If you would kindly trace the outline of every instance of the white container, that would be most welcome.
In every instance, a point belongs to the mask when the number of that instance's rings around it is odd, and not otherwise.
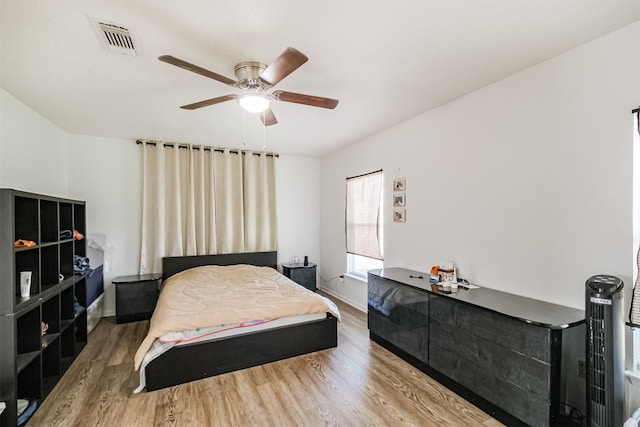
[[[31,271],[23,271],[21,272],[20,273],[20,285],[21,297],[25,298],[30,296],[31,283],[32,273]]]

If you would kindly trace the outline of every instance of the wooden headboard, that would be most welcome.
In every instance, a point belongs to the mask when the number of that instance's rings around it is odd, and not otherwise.
[[[239,253],[225,254],[192,256],[172,257],[164,257],[162,263],[162,283],[172,275],[190,268],[207,265],[227,265],[244,264],[260,266],[268,266],[277,269],[277,251],[272,251],[268,252]]]

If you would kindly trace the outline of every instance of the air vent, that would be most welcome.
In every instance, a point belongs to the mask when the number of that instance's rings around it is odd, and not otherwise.
[[[107,20],[89,16],[90,19],[103,46],[113,52],[125,54],[133,56],[141,56],[142,54],[134,32],[130,27]]]

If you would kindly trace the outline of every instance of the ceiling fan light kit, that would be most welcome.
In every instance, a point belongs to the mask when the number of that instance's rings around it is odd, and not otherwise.
[[[335,108],[339,100],[278,90],[270,94],[266,92],[306,62],[308,57],[294,48],[287,48],[272,64],[268,65],[259,62],[251,61],[240,62],[233,68],[237,81],[169,55],[159,56],[159,60],[195,73],[202,75],[243,91],[240,95],[234,94],[226,95],[182,106],[183,109],[193,110],[231,100],[237,99],[242,108],[251,113],[260,114],[260,118],[266,126],[274,125],[278,123],[270,107],[272,101],[288,102],[329,109]]]
[[[246,94],[238,97],[238,101],[242,108],[248,112],[253,113],[261,113],[268,109],[270,105],[270,100],[267,96],[258,94]]]

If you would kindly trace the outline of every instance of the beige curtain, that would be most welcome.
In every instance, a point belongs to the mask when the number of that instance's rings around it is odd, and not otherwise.
[[[240,152],[227,149],[214,149],[207,147],[140,141],[142,147],[143,177],[142,234],[140,274],[161,272],[161,258],[165,256],[176,256],[277,250],[277,238],[275,198],[275,156],[262,152]]]

